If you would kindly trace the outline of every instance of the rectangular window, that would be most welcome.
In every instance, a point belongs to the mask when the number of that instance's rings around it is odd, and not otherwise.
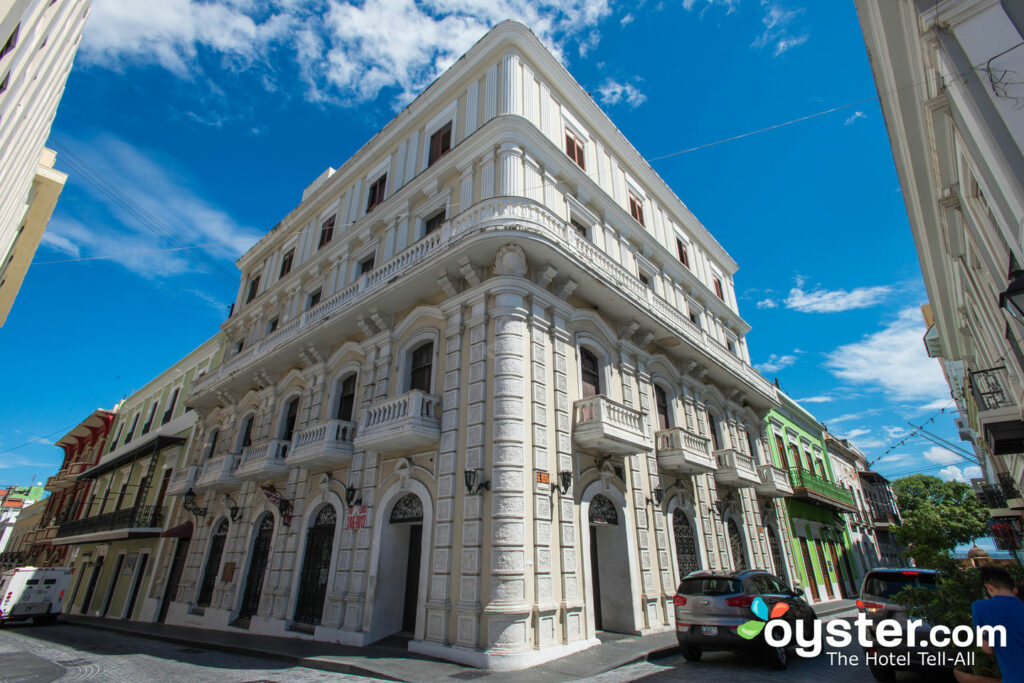
[[[358,266],[360,275],[368,273],[374,269],[375,255],[371,255],[359,262]]]
[[[451,146],[452,123],[448,122],[430,137],[429,145],[428,166],[432,165],[442,156],[450,150]]]
[[[241,353],[244,347],[244,340],[237,342],[235,346],[235,355]]]
[[[257,295],[259,288],[260,280],[260,276],[256,276],[250,280],[249,287],[246,299],[246,303],[249,303],[255,299]]]
[[[140,415],[139,413],[135,413],[134,417],[127,435],[126,435],[124,443],[126,444],[130,442],[134,436],[134,432],[138,422]]]
[[[1,59],[14,49],[17,43],[17,38],[20,27],[20,23],[13,31],[3,46],[0,50],[0,59]]]
[[[714,289],[716,296],[720,299],[724,301],[724,294],[722,282],[720,278],[714,277],[713,279],[714,285]]]
[[[631,216],[639,223],[643,226],[644,225],[643,208],[643,204],[641,199],[637,197],[631,190],[629,193],[629,208]]]
[[[369,187],[366,212],[369,212],[378,205],[384,201],[386,189],[387,174],[385,173],[373,183]]]
[[[650,281],[650,277],[641,271],[638,273],[638,277],[642,284],[649,289],[653,289]]]
[[[176,388],[172,394],[168,407],[162,417],[161,424],[165,424],[170,421],[173,415],[180,389]]]
[[[685,267],[689,268],[687,245],[680,238],[676,238],[677,253],[679,260]]]
[[[571,218],[570,223],[575,232],[585,239],[589,239],[588,231],[587,227],[575,218]]]
[[[582,139],[566,127],[565,134],[565,150],[567,154],[580,168],[585,170],[584,144]]]
[[[425,220],[424,227],[424,236],[428,235],[439,229],[445,220],[445,210],[442,209]]]
[[[689,315],[690,320],[693,324],[699,328],[701,328],[701,324],[699,314],[692,311]]]
[[[318,246],[318,250],[328,243],[333,239],[333,233],[336,216],[332,216],[324,221],[322,225]]]
[[[274,332],[278,328],[279,322],[279,318],[275,317],[268,323],[267,328],[267,334]]]
[[[141,433],[144,434],[148,433],[151,429],[158,403],[154,402],[152,405]]]
[[[291,272],[294,256],[294,248],[286,252],[282,258],[279,276],[279,278],[282,278]]]
[[[306,309],[309,309],[314,307],[320,303],[322,294],[322,289],[318,289],[310,294],[308,300]]]

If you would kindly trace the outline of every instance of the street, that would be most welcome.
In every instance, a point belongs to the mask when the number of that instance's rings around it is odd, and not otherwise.
[[[30,623],[6,624],[0,631],[0,683],[47,683],[51,681],[87,681],[147,683],[164,683],[168,681],[211,682],[221,683],[286,681],[293,683],[369,681],[374,679],[345,675],[282,664],[269,660],[218,652],[61,623],[51,626],[36,626]]]

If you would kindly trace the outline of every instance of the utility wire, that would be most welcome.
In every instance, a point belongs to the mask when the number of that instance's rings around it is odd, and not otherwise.
[[[77,421],[75,424],[65,428],[55,430],[43,436],[33,438],[25,442],[4,450],[0,450],[0,454],[8,453],[34,443],[39,443],[43,440],[62,432],[68,432],[79,424]]]

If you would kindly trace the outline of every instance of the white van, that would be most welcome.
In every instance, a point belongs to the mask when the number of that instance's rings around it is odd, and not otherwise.
[[[65,567],[24,567],[7,571],[0,575],[0,624],[8,621],[33,619],[37,623],[54,623],[61,612],[65,593],[71,583],[72,569]]]

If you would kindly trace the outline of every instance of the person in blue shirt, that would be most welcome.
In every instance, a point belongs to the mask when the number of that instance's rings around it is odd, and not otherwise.
[[[978,643],[984,651],[995,655],[1001,672],[1003,683],[1024,683],[1024,602],[1016,594],[1014,582],[1007,571],[999,567],[987,566],[980,569],[979,575],[991,599],[975,601],[972,605],[972,617],[975,626],[1004,626],[1006,635],[1005,644],[1001,645],[997,642],[984,642]]]

